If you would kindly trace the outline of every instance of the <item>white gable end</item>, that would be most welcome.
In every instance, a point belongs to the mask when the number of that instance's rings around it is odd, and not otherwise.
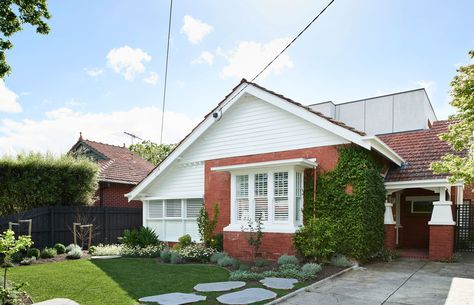
[[[191,162],[238,156],[257,154],[298,149],[305,148],[349,143],[348,141],[290,113],[255,97],[247,95],[235,104],[223,114],[221,119],[210,128],[194,143],[183,153],[180,162]]]

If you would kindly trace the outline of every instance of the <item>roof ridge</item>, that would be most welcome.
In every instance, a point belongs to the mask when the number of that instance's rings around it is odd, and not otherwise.
[[[111,144],[101,142],[88,139],[82,139],[82,141],[87,142],[85,141],[89,142],[93,142],[93,143],[105,145],[119,148],[126,149],[130,151],[126,146],[123,146]]]
[[[366,133],[344,123],[344,122],[336,120],[323,114],[323,113],[311,109],[311,107],[307,106],[295,101],[292,99],[287,97],[282,94],[277,93],[258,84],[253,82],[249,82],[244,79],[241,82],[241,83],[245,81],[246,83],[250,84],[281,98],[287,101],[308,111],[319,116],[324,119],[332,123],[349,130],[363,136],[367,135]]]

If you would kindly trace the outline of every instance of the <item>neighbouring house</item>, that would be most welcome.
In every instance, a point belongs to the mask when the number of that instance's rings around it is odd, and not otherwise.
[[[179,144],[172,153],[127,195],[129,200],[140,200],[144,203],[143,224],[157,231],[165,241],[175,241],[184,234],[190,234],[195,240],[199,239],[196,218],[202,205],[211,213],[214,204],[221,206],[217,230],[224,234],[224,250],[233,256],[245,259],[252,255],[241,227],[250,219],[262,218],[264,225],[264,234],[261,250],[271,259],[285,253],[294,253],[292,235],[302,224],[302,213],[305,170],[314,174],[334,169],[338,160],[338,147],[352,143],[374,153],[386,164],[385,183],[387,194],[385,205],[385,247],[422,250],[432,259],[446,259],[451,257],[453,252],[455,223],[453,215],[453,203],[459,205],[472,198],[471,192],[463,192],[463,183],[450,184],[445,175],[434,175],[429,166],[451,149],[437,137],[447,130],[449,123],[437,119],[425,90],[419,89],[335,105],[329,102],[305,106],[256,84],[242,80]]]
[[[99,206],[116,207],[127,207],[142,208],[142,202],[137,200],[129,202],[124,195],[128,193],[153,170],[154,165],[131,151],[124,146],[117,146],[88,140],[83,138],[81,133],[78,140],[69,151],[70,154],[85,156],[95,162],[100,166],[99,183],[99,187],[97,191],[97,198],[95,205]]]

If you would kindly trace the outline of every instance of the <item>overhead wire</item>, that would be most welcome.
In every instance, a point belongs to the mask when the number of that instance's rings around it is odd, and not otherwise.
[[[167,92],[167,79],[168,71],[169,57],[170,37],[172,20],[172,16],[173,0],[170,0],[169,17],[168,27],[167,44],[165,67],[164,84],[163,91],[162,108],[161,123],[160,136],[160,140],[159,145],[163,144],[164,123],[165,115],[166,94]]]

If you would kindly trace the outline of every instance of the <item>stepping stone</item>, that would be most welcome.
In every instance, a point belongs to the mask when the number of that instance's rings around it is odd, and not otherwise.
[[[108,256],[91,256],[91,259],[112,259],[121,258],[121,256],[119,255],[110,255]]]
[[[79,305],[78,303],[69,299],[63,298],[55,298],[57,299],[53,299],[37,303],[32,304],[34,305]]]
[[[141,302],[154,302],[163,305],[176,305],[187,304],[206,300],[206,296],[202,296],[194,294],[188,293],[167,293],[169,294],[164,294],[146,297],[143,297],[138,300]]]
[[[215,282],[211,283],[197,284],[194,288],[194,290],[201,292],[215,292],[226,291],[243,287],[247,284],[246,283],[241,281],[228,281],[226,282]]]
[[[276,298],[277,294],[274,292],[261,288],[249,288],[243,290],[231,293],[225,294],[217,298],[217,302],[218,301],[223,304],[230,304],[239,305],[248,304],[252,303],[271,299]]]
[[[259,281],[264,285],[264,286],[273,289],[292,289],[294,288],[294,284],[298,282],[298,280],[297,279],[289,278],[281,278],[269,277]]]

